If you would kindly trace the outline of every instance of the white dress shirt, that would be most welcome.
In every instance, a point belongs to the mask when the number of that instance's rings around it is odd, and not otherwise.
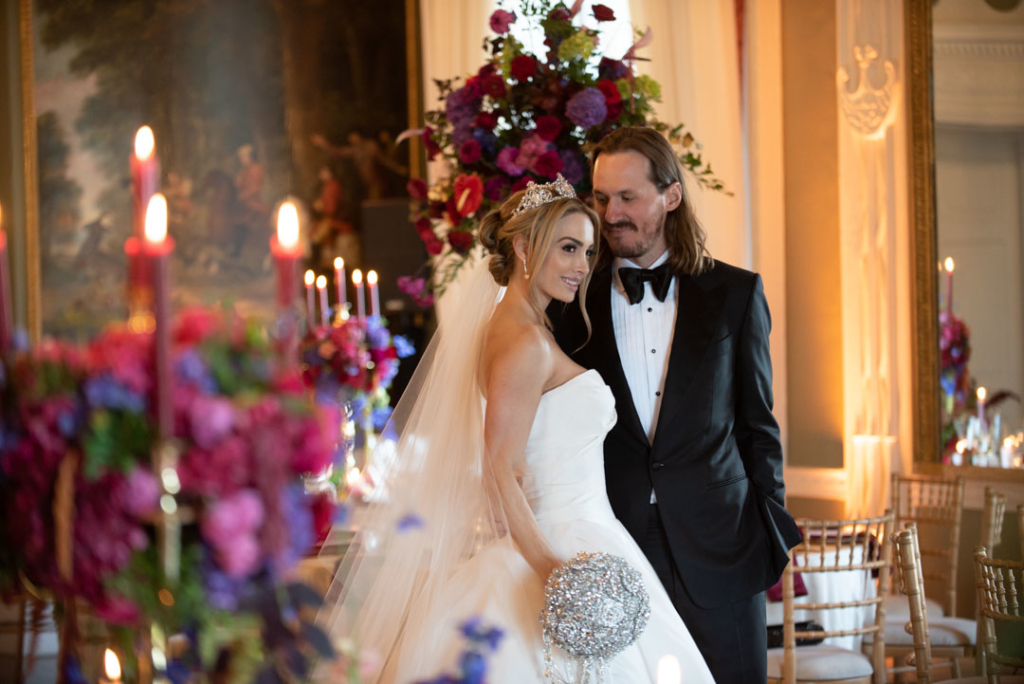
[[[615,338],[623,370],[642,426],[652,445],[654,440],[675,326],[677,306],[677,287],[673,276],[664,302],[659,301],[653,292],[651,283],[644,282],[644,297],[640,303],[631,305],[617,274],[620,267],[638,267],[628,259],[616,258],[613,263],[611,310]],[[659,266],[668,260],[667,250],[650,268]]]

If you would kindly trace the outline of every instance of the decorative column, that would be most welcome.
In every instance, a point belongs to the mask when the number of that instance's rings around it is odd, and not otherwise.
[[[902,461],[910,462],[911,445],[901,437],[902,414],[909,413],[910,404],[901,402],[901,387],[907,388],[898,373],[901,340],[909,343],[909,328],[901,330],[900,313],[907,304],[906,243],[906,155],[901,71],[902,21],[901,4],[880,0],[837,0],[837,92],[839,116],[839,176],[844,389],[844,463],[848,481],[847,516],[880,514],[888,505],[890,472],[903,470]]]

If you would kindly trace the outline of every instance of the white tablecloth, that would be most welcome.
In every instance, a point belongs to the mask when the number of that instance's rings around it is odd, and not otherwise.
[[[808,592],[806,596],[795,597],[795,603],[797,607],[802,603],[832,603],[873,597],[877,595],[876,583],[869,570],[851,570],[825,573],[801,573]],[[796,610],[795,617],[797,622],[809,620],[823,626],[825,630],[844,630],[871,625],[874,620],[874,606],[813,611]],[[768,625],[783,625],[783,601],[767,601],[766,614]],[[827,644],[859,651],[864,636],[826,638]],[[799,564],[816,567],[821,565],[821,557],[815,554],[807,557],[798,556]],[[841,565],[849,562],[850,552],[848,548],[842,550],[839,561]],[[825,565],[836,563],[835,551],[825,553]],[[863,554],[862,549],[855,548],[855,562],[860,562]]]

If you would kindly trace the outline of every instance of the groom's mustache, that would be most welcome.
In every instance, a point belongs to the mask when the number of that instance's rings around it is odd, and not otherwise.
[[[614,222],[614,223],[605,221],[603,224],[603,231],[608,232],[619,229],[629,229],[633,231],[638,231],[636,224],[631,221],[624,221]]]

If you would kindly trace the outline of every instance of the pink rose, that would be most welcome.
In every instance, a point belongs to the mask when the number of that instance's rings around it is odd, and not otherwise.
[[[498,34],[504,34],[508,32],[511,24],[517,19],[514,13],[499,9],[494,12],[490,18],[490,26],[491,30]]]

